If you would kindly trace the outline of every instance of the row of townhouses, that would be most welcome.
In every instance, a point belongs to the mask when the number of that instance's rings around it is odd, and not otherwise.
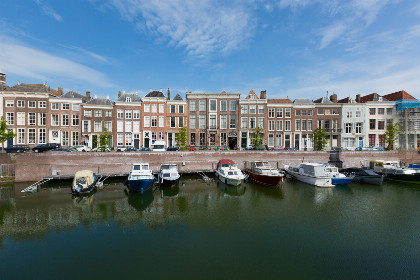
[[[86,91],[85,95],[72,91],[64,93],[62,88],[55,90],[51,89],[45,84],[27,84],[19,83],[10,87],[6,85],[6,75],[0,72],[0,114],[7,122],[8,127],[18,135],[4,145],[25,144],[32,146],[42,143],[61,143],[64,147],[85,144],[93,148],[99,144],[99,135],[107,131],[113,134],[109,146],[131,145],[137,147],[150,147],[156,140],[164,140],[167,146],[175,146],[177,133],[180,127],[187,127],[189,145],[196,148],[217,148],[244,149],[252,146],[252,134],[257,126],[261,127],[264,144],[271,148],[278,147],[295,148],[299,150],[313,149],[310,136],[317,127],[324,127],[328,133],[328,146],[348,148],[363,147],[385,147],[383,135],[387,126],[397,122],[401,124],[403,132],[400,136],[396,147],[414,149],[419,146],[420,140],[420,102],[403,90],[382,96],[376,93],[363,96],[359,94],[354,98],[348,97],[338,101],[336,93],[314,101],[306,98],[287,99],[268,99],[264,90],[258,95],[252,90],[242,99],[240,93],[197,93],[187,92],[184,99],[178,94],[172,99],[169,88],[165,94],[162,90],[151,90],[142,98],[136,93],[118,93],[118,97],[114,102],[108,98],[99,98]]]

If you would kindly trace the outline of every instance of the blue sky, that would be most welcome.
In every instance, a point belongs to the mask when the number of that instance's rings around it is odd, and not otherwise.
[[[93,95],[115,99],[118,91],[137,92],[142,96],[151,89],[170,88],[174,96],[177,92],[184,96],[185,91],[200,92],[240,92],[243,98],[252,89],[256,92],[266,89],[268,98],[290,98],[307,97],[313,99],[335,92],[341,98],[374,92],[386,94],[404,89],[416,97],[420,97],[420,1],[386,0],[234,0],[230,1],[208,0],[71,0],[1,0],[0,5],[0,71],[7,73],[7,85],[14,85],[19,81],[27,83],[46,83],[52,88],[63,87],[65,91],[74,90],[83,93],[89,89]]]

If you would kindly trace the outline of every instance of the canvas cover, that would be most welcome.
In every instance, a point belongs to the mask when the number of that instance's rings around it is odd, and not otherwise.
[[[79,181],[82,185],[84,189],[94,183],[94,176],[93,171],[89,170],[81,170],[83,171],[76,171],[73,182],[74,187]]]

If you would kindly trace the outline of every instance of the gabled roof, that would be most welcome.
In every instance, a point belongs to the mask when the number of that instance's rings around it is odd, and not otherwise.
[[[376,93],[371,93],[373,94],[366,95],[360,98],[360,103],[365,103],[371,101],[379,101],[380,97],[381,97],[380,95]],[[382,98],[382,101],[389,101],[385,98]]]
[[[49,93],[55,95],[55,93],[48,87],[44,84],[29,84],[21,83],[14,86],[8,88],[7,91],[22,92],[40,92]]]
[[[339,99],[337,103],[357,103],[356,100],[350,97],[346,97],[346,98],[340,100]]]
[[[86,104],[91,105],[111,105],[112,107],[113,103],[109,99],[105,98],[95,98],[93,99],[86,103]]]
[[[133,93],[125,93],[118,98],[117,101],[124,102],[126,102],[127,98],[131,98],[131,102],[141,102],[141,98],[137,95],[139,94]]]
[[[78,99],[82,99],[83,104],[85,101],[86,103],[86,96],[85,96],[74,91],[70,91],[66,93],[65,93],[58,97],[61,98],[65,98]]]
[[[148,93],[145,97],[161,97],[166,98],[166,96],[160,91],[152,91]]]
[[[333,102],[327,97],[323,97],[318,99],[314,101],[312,102],[314,103],[335,103]]]
[[[403,90],[401,91],[400,91],[389,94],[383,96],[384,98],[390,101],[395,101],[405,99],[410,99],[417,100],[413,96]]]
[[[267,99],[267,103],[294,103],[289,99]]]
[[[255,95],[255,98],[252,99],[259,99],[258,95],[252,90],[251,90],[245,99],[251,99],[250,96]]]
[[[296,104],[311,104],[314,102],[310,100],[311,99],[305,98],[296,98],[293,103]]]
[[[174,97],[173,101],[174,100],[183,101],[183,100],[179,93]]]
[[[0,91],[6,91],[10,88],[8,86],[4,84],[0,84]]]

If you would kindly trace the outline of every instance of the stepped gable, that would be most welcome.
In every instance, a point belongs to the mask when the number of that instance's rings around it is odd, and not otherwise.
[[[117,101],[122,102],[126,102],[127,98],[130,98],[131,100],[131,102],[140,102],[142,101],[140,97],[139,98],[138,94],[134,93],[125,93],[121,95],[117,100]]]
[[[383,96],[384,98],[390,101],[395,101],[405,99],[417,100],[412,95],[403,90],[401,91],[400,91],[389,94]]]
[[[179,92],[174,98],[173,100],[182,101],[183,101],[183,99],[180,95]]]
[[[7,89],[7,91],[22,92],[40,92],[49,93],[55,96],[57,95],[49,88],[49,87],[44,84],[30,84],[20,83]]]
[[[267,99],[267,103],[294,103],[289,99]]]
[[[112,106],[113,104],[111,100],[106,98],[95,98],[93,99],[86,103],[86,104],[93,105],[110,105]]]
[[[166,96],[160,91],[151,91],[144,97],[161,97],[166,98]]]

